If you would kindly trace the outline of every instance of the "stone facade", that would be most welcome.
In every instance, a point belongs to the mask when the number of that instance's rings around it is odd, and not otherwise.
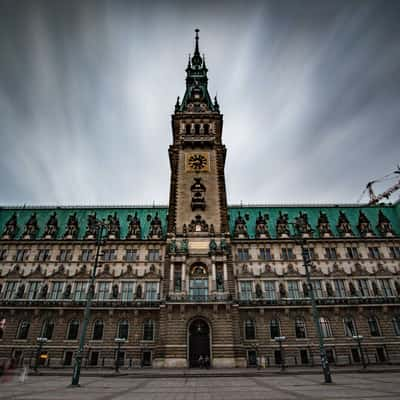
[[[119,358],[123,366],[185,367],[198,365],[200,359],[207,359],[212,367],[273,366],[283,361],[289,365],[320,363],[317,335],[311,312],[310,297],[299,240],[301,235],[310,260],[312,285],[320,315],[320,322],[330,362],[337,364],[360,363],[360,348],[353,336],[362,336],[362,355],[370,362],[400,361],[400,205],[243,206],[227,206],[224,169],[226,150],[222,140],[222,117],[217,100],[211,100],[207,87],[207,66],[200,55],[196,36],[196,48],[187,68],[186,89],[182,102],[178,99],[172,119],[173,143],[169,149],[171,172],[170,203],[168,207],[0,207],[0,358],[15,357],[19,363],[33,363],[38,353],[38,337],[47,338],[40,352],[48,356],[41,359],[44,364],[56,367],[72,366],[83,322],[83,314],[88,291],[94,294],[85,342],[84,367],[114,366],[118,345],[115,338],[121,338]],[[95,286],[91,288],[89,283],[96,256],[99,220],[105,228]],[[282,350],[275,338],[285,336]]]

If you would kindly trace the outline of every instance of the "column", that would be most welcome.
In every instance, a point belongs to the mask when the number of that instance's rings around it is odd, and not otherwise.
[[[174,263],[171,263],[170,266],[170,280],[169,291],[170,293],[174,292]]]
[[[223,264],[223,270],[224,286],[224,292],[228,292],[228,274],[227,265],[225,261]]]
[[[211,291],[216,291],[216,269],[215,260],[212,260],[212,266],[211,283]]]
[[[182,292],[186,292],[186,264],[184,263],[182,263],[181,268],[181,284]]]

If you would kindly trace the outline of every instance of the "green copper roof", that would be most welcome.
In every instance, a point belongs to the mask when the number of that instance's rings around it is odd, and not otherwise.
[[[300,212],[307,214],[309,224],[315,232],[313,237],[318,237],[317,225],[320,211],[324,212],[327,216],[333,235],[339,237],[339,233],[336,228],[340,211],[344,212],[348,219],[355,237],[360,236],[357,226],[360,210],[364,213],[370,222],[374,233],[378,238],[380,234],[376,227],[378,223],[378,214],[380,209],[389,220],[396,236],[400,236],[400,203],[393,205],[363,206],[351,205],[311,206],[307,205],[303,206],[228,206],[230,231],[233,236],[236,219],[239,213],[245,220],[249,238],[255,238],[256,220],[259,214],[268,215],[267,226],[271,238],[276,238],[276,222],[280,212],[288,215],[289,222],[293,222]],[[113,207],[0,207],[0,235],[3,233],[7,222],[15,211],[17,218],[18,231],[15,238],[19,240],[32,213],[36,213],[39,229],[36,239],[42,239],[48,220],[52,214],[56,213],[58,228],[56,239],[62,239],[64,235],[69,216],[76,213],[79,228],[78,239],[84,239],[89,215],[96,213],[96,218],[101,219],[116,214],[120,224],[120,238],[124,239],[127,235],[129,226],[128,216],[137,213],[141,227],[141,239],[147,239],[151,221],[157,213],[161,220],[164,237],[166,233],[168,208],[166,206],[142,207],[117,206]],[[293,227],[289,228],[293,233]]]

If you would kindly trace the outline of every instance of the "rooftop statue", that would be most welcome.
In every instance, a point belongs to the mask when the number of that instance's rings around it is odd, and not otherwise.
[[[77,217],[77,213],[75,212],[69,216],[67,223],[66,232],[65,230],[64,238],[66,238],[68,237],[72,239],[76,239],[77,238],[79,229]]]

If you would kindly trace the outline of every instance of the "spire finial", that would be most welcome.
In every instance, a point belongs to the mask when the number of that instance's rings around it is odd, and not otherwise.
[[[199,54],[199,45],[198,47],[199,36],[198,34],[200,30],[198,29],[199,28],[195,29],[195,42],[196,40],[195,49],[195,54]]]

